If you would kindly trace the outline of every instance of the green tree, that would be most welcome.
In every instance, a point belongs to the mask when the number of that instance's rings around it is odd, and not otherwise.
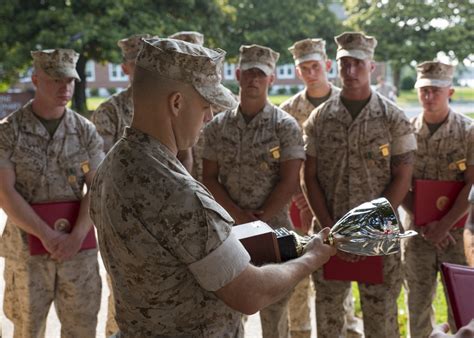
[[[374,35],[378,40],[378,44],[375,54],[377,60],[390,62],[394,71],[394,81],[398,88],[402,67],[415,61],[419,62],[435,58],[439,52],[443,52],[453,60],[462,61],[467,58],[474,60],[473,52],[474,48],[474,0],[466,0],[451,1],[443,0],[422,0],[418,1],[408,0],[393,1],[383,0],[378,1],[368,0],[345,0],[344,2],[349,18],[343,23],[351,29],[363,31],[370,35]]]
[[[19,0],[5,0],[0,3],[0,42],[0,82],[11,83],[17,79],[19,73],[31,66],[30,50],[57,48],[71,48],[82,54],[76,66],[82,81],[77,85],[73,100],[73,107],[78,111],[83,112],[87,110],[85,95],[86,82],[85,65],[88,60],[120,62],[120,52],[116,44],[118,39],[137,33],[146,33],[167,36],[179,30],[201,30],[211,35],[207,42],[211,45],[219,45],[224,38],[221,28],[228,20],[227,16],[232,14],[232,7],[228,6],[226,0],[184,0],[164,1],[142,0],[43,0],[39,1]]]
[[[326,40],[329,55],[334,55],[335,47],[333,37],[342,31],[342,24],[329,9],[329,4],[333,1],[315,0],[283,1],[275,0],[229,0],[229,4],[235,8],[234,19],[226,28],[228,39],[224,41],[224,45],[229,54],[236,59],[240,45],[247,44],[259,44],[270,47],[281,54],[280,58],[281,62],[292,62],[291,53],[286,49],[296,41],[306,38],[322,38]]]

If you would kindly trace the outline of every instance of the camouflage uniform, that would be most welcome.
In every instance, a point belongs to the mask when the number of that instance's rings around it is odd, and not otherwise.
[[[307,332],[310,334],[311,330],[310,301],[311,295],[313,295],[314,291],[310,275],[298,283],[294,290],[289,302],[290,331]],[[314,105],[307,99],[307,90],[304,89],[281,104],[280,108],[293,116],[301,127],[310,115],[311,111],[315,109]],[[331,86],[331,91],[330,98],[337,96],[340,92],[340,89],[332,85]],[[292,333],[293,336],[296,332]]]
[[[391,181],[390,157],[412,151],[416,149],[416,142],[409,122],[401,110],[388,100],[372,91],[370,100],[354,120],[341,101],[340,96],[327,101],[312,112],[304,126],[306,155],[316,157],[318,170],[317,177],[324,195],[329,212],[334,221],[343,216],[347,211],[363,202],[379,197]],[[365,337],[399,337],[396,302],[401,286],[400,255],[384,256],[384,283],[375,285],[359,283],[359,287],[364,320]],[[324,280],[322,269],[313,274],[316,290],[316,308],[318,337],[338,337],[343,334],[344,322],[344,312],[343,303],[350,289],[350,282]],[[382,152],[379,146],[387,145],[388,152]]]
[[[437,282],[436,278],[438,273],[440,264],[444,262],[466,265],[463,242],[463,228],[453,228],[450,232],[457,243],[449,246],[446,250],[440,251],[419,235],[403,241],[403,257],[406,283],[409,314],[410,333],[412,337],[427,337],[432,331],[435,323],[433,310],[431,306],[436,290]],[[421,114],[412,120],[417,139],[418,147],[413,177],[415,179],[464,181],[463,172],[453,163],[459,160],[467,159],[467,165],[474,165],[474,130],[472,126],[472,120],[460,114],[450,111],[447,119],[432,136]],[[421,230],[414,225],[414,218],[407,215],[404,225],[406,229]],[[451,311],[448,312],[450,324],[454,324]]]
[[[93,337],[96,333],[97,316],[100,305],[101,284],[98,267],[97,250],[86,250],[79,253],[70,260],[59,263],[50,259],[48,255],[30,256],[28,246],[27,234],[13,223],[9,218],[2,236],[1,254],[5,257],[5,291],[4,308],[6,316],[15,324],[15,337],[31,337],[44,336],[45,324],[50,305],[54,301],[61,324],[61,332],[62,336]],[[83,188],[85,181],[85,174],[81,168],[84,162],[88,161],[90,170],[95,170],[103,157],[102,142],[93,125],[83,117],[68,109],[52,138],[33,113],[31,101],[23,107],[0,122],[0,167],[14,168],[16,176],[15,188],[28,203],[80,200],[83,195]],[[76,180],[69,180],[72,175]]]
[[[232,219],[203,186],[192,178],[172,153],[158,141],[135,129],[127,128],[123,139],[119,141],[100,167],[94,180],[91,198],[91,215],[98,229],[99,241],[105,264],[111,277],[116,303],[116,318],[123,336],[152,336],[241,337],[240,314],[226,306],[213,292],[229,282],[247,267],[249,256],[236,238],[230,235]]]
[[[247,124],[239,108],[219,114],[204,128],[205,144],[203,158],[217,162],[219,167],[219,180],[226,190],[232,200],[242,209],[259,210],[273,190],[279,179],[280,162],[296,159],[304,159],[303,143],[301,133],[296,121],[289,115],[268,102],[263,109]],[[282,300],[260,311],[263,337],[288,337],[287,303],[289,295]],[[291,229],[291,223],[288,216],[288,208],[286,207],[269,220],[268,224],[274,228],[285,227]]]
[[[107,153],[111,148],[119,139],[122,135],[125,127],[130,125],[133,117],[133,100],[131,87],[129,87],[125,90],[112,96],[100,105],[94,112],[91,117],[91,120],[96,127],[98,132],[102,137],[104,141],[104,151]]]

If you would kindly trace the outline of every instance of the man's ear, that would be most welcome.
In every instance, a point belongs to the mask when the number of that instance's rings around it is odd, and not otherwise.
[[[173,116],[177,117],[182,108],[182,107],[184,103],[184,98],[182,93],[178,91],[176,91],[169,94],[168,99],[169,108]]]
[[[455,89],[451,87],[449,90],[448,95],[450,96],[448,96],[450,99],[455,92]]]
[[[370,61],[370,72],[372,73],[376,68],[376,63],[374,61]]]
[[[275,80],[275,73],[272,73],[270,76],[270,80],[269,84],[270,86],[273,85],[273,84]]]
[[[37,87],[38,77],[36,72],[33,72],[32,76],[31,77],[32,82],[35,87]]]

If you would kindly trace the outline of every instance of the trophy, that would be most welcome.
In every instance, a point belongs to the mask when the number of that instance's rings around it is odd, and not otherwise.
[[[401,227],[395,212],[387,199],[383,198],[379,198],[368,202],[364,203],[351,210],[340,219],[331,229],[328,237],[326,243],[334,246],[339,250],[353,254],[365,256],[380,256],[394,254],[400,251],[400,243],[401,239],[417,235],[415,231],[402,232]],[[267,235],[270,231],[274,243],[276,238],[277,245],[274,245],[279,252],[271,257],[279,257],[272,261],[285,261],[296,258],[302,255],[306,246],[311,240],[313,236],[301,236],[294,232],[285,228],[278,229],[266,231]],[[262,242],[261,238],[255,237],[255,242],[252,249],[246,247],[252,257],[252,261],[260,261],[257,257],[255,260],[252,254],[254,247],[262,247]],[[252,226],[262,228],[266,224],[262,222],[253,222],[233,227],[235,228]],[[240,235],[238,237],[246,246]]]

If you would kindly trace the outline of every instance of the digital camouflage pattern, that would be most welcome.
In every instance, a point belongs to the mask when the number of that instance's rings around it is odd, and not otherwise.
[[[308,100],[307,95],[307,90],[305,89],[298,93],[288,99],[281,104],[280,108],[285,111],[291,115],[297,120],[298,124],[302,127],[304,122],[307,120],[310,114],[316,107]],[[341,89],[333,85],[331,85],[331,93],[329,99],[330,99],[340,94]]]
[[[416,142],[411,124],[402,111],[390,101],[372,91],[370,100],[354,121],[341,101],[340,96],[328,100],[313,111],[304,125],[305,150],[308,155],[316,158],[318,171],[317,178],[323,192],[330,215],[336,221],[351,209],[364,202],[380,197],[391,181],[391,157],[416,150]],[[384,283],[376,285],[359,284],[364,315],[364,328],[366,337],[399,337],[396,301],[401,284],[400,255],[384,256]],[[337,337],[342,334],[345,320],[343,302],[349,291],[350,283],[324,280],[320,271],[312,275],[316,288],[316,302],[318,337]]]
[[[116,304],[116,317],[122,336],[158,337],[163,336],[220,337],[241,337],[243,333],[241,325],[241,314],[231,309],[218,299],[214,292],[232,280],[247,267],[250,259],[248,254],[238,240],[230,234],[233,222],[232,218],[212,197],[205,187],[191,177],[173,154],[157,140],[133,128],[126,128],[124,136],[110,152],[97,172],[91,189],[91,216],[98,230],[99,243],[106,268],[111,278]]]
[[[143,44],[143,39],[148,39],[153,37],[148,34],[137,34],[131,36],[127,38],[122,39],[117,42],[117,46],[121,49],[124,60],[129,61],[134,61],[138,54]]]
[[[15,324],[15,337],[27,337],[36,336],[44,332],[44,326],[51,302],[55,302],[63,331],[66,336],[94,336],[100,302],[101,287],[96,250],[83,251],[67,262],[61,263],[53,261],[47,256],[29,256],[27,234],[8,219],[2,236],[1,255],[5,257],[5,291],[4,306],[7,317]],[[0,122],[0,167],[14,169],[16,177],[15,188],[28,203],[80,200],[83,196],[86,172],[96,169],[103,157],[102,141],[91,122],[67,108],[53,138],[33,113],[31,101],[29,103]]]
[[[240,207],[244,209],[257,210],[262,206],[276,185],[279,180],[280,163],[292,159],[305,159],[301,131],[295,119],[277,107],[267,102],[263,110],[259,113],[247,124],[239,108],[219,114],[205,127],[205,145],[203,157],[208,160],[217,162],[219,167],[219,180],[226,190],[232,200]],[[288,207],[285,207],[276,215],[267,222],[273,228],[285,227],[291,229],[291,223],[288,216]]]
[[[86,172],[96,169],[104,156],[102,149],[102,141],[93,124],[78,114],[67,108],[63,118],[52,139],[46,129],[33,114],[31,101],[23,107],[10,115],[0,122],[0,167],[14,168],[16,176],[15,188],[29,204],[36,203],[58,201],[72,201],[82,199]],[[26,233],[16,225],[8,218],[2,238],[1,253],[3,257],[22,260],[26,260],[30,258]]]
[[[215,50],[180,40],[168,39],[148,39],[144,41],[144,46],[137,57],[136,64],[141,67],[149,71],[167,78],[186,83],[192,85],[206,100],[222,110],[234,108],[237,104],[231,91],[221,84],[223,64],[226,52],[220,48]]]
[[[79,58],[79,54],[71,49],[52,49],[50,50],[32,51],[31,53],[34,67],[42,69],[45,73],[55,79],[68,78],[74,78],[80,82],[80,78],[76,70],[76,64]]]
[[[303,62],[310,61],[323,61],[327,59],[325,47],[326,43],[324,39],[311,39],[307,39],[301,40],[295,43],[287,49],[292,53],[296,66]]]
[[[204,35],[198,32],[194,31],[182,31],[171,35],[169,38],[172,39],[182,40],[188,42],[202,46],[204,43]]]
[[[92,115],[91,120],[96,127],[98,132],[104,141],[104,151],[107,153],[111,148],[120,138],[122,136],[126,126],[130,126],[133,118],[133,101],[132,88],[128,87],[127,89],[119,93],[115,94],[99,105]]]
[[[79,253],[71,260],[59,263],[51,260],[46,256],[33,256],[28,260],[22,261],[6,259],[4,272],[5,284],[4,309],[6,317],[14,323],[14,338],[35,337],[44,337],[46,319],[50,309],[50,304],[54,301],[57,314],[61,324],[61,337],[96,337],[97,316],[100,308],[101,282],[96,250],[87,250]]]
[[[466,265],[463,241],[463,228],[455,228],[450,231],[456,242],[443,251],[438,250],[420,235],[402,241],[404,269],[407,288],[410,335],[414,337],[426,337],[432,332],[435,321],[434,314],[431,304],[436,290],[439,267],[442,262]],[[472,120],[451,110],[446,121],[431,135],[430,131],[421,114],[412,119],[418,146],[414,168],[413,179],[421,179],[451,181],[464,181],[464,173],[468,166],[474,165],[474,131]],[[420,233],[420,229],[414,225],[414,218],[407,214],[404,224],[404,228],[416,230]],[[450,325],[455,325],[450,310],[448,314]]]
[[[254,44],[250,45],[242,45],[239,49],[240,54],[238,67],[242,70],[247,70],[253,68],[257,68],[263,71],[267,76],[271,75],[274,71],[280,54],[267,47]]]
[[[336,54],[336,59],[338,60],[343,57],[351,57],[363,60],[372,60],[374,56],[374,50],[377,45],[377,41],[375,37],[366,35],[362,33],[358,32],[345,32],[335,37],[335,41],[338,47]]]
[[[414,87],[417,88],[428,86],[447,87],[451,86],[455,68],[453,65],[445,64],[440,62],[434,61],[425,61],[417,66],[417,80]]]

